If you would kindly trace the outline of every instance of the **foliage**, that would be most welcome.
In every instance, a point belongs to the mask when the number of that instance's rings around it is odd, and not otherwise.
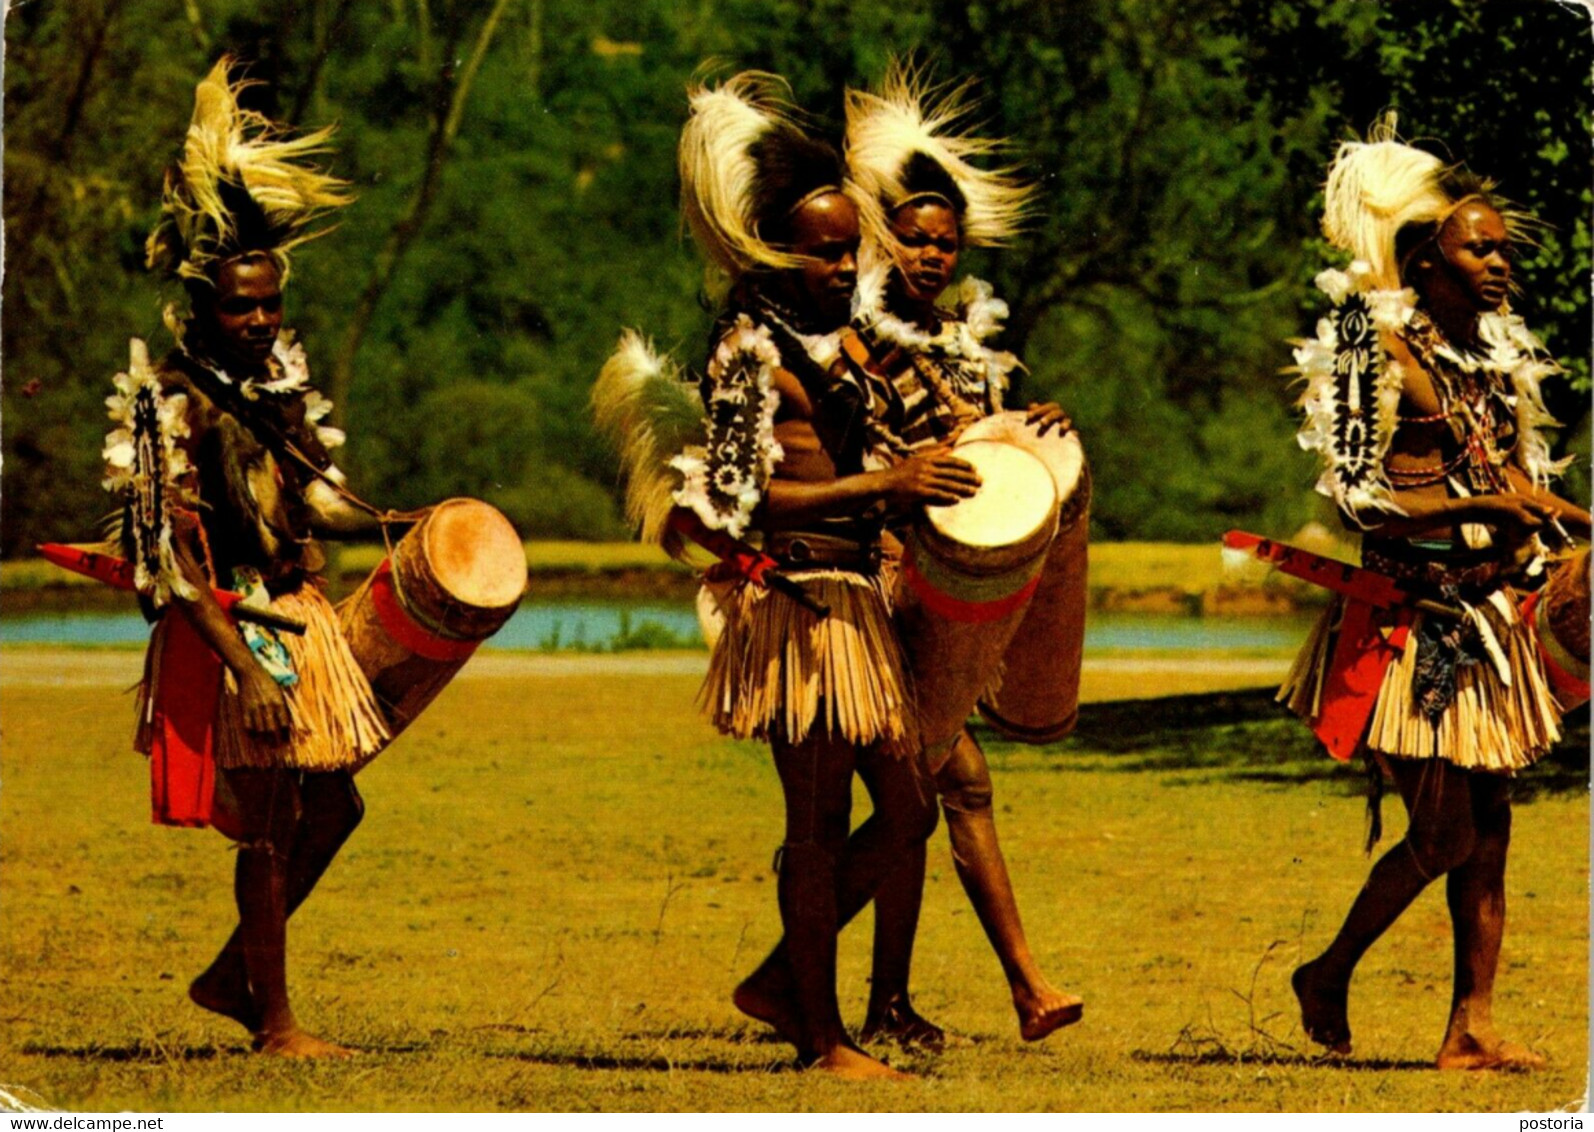
[[[1288,531],[1316,513],[1310,461],[1294,448],[1285,340],[1310,326],[1302,296],[1322,260],[1312,199],[1333,144],[1395,105],[1409,134],[1439,139],[1551,225],[1524,267],[1523,308],[1577,378],[1551,391],[1553,407],[1573,424],[1586,412],[1590,189],[1590,47],[1587,15],[1556,3],[1448,0],[1066,0],[1044,4],[1020,0],[738,0],[554,3],[547,0],[302,0],[265,6],[256,0],[68,0],[15,7],[7,20],[3,517],[0,546],[8,555],[45,538],[85,538],[107,505],[98,484],[103,395],[131,334],[162,343],[160,287],[140,270],[142,240],[155,215],[162,165],[177,151],[195,80],[224,48],[249,61],[258,108],[297,124],[340,123],[334,167],[361,193],[337,232],[299,255],[288,312],[351,435],[343,461],[364,496],[404,507],[463,493],[495,501],[532,537],[610,537],[618,531],[613,458],[592,436],[586,390],[622,326],[636,326],[695,363],[708,325],[697,261],[680,237],[672,157],[687,82],[709,59],[788,75],[797,100],[834,131],[843,87],[878,75],[889,53],[929,47],[942,74],[978,76],[989,97],[984,112],[1044,184],[1044,216],[1016,247],[968,258],[1012,304],[1009,340],[1031,366],[1018,397],[1060,398],[1082,424],[1096,472],[1094,515],[1099,536],[1209,540],[1230,524]]]

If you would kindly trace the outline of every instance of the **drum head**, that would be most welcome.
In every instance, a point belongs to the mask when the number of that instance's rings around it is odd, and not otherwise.
[[[528,575],[524,548],[513,526],[497,509],[481,501],[465,498],[448,500],[436,506],[425,520],[424,547],[426,559],[436,583],[461,603],[480,609],[495,609],[517,605],[525,589]]]
[[[1051,471],[1059,500],[1066,504],[1078,489],[1085,462],[1083,448],[1077,432],[1071,430],[1060,435],[1053,429],[1043,437],[1025,421],[1026,413],[1019,411],[1003,411],[989,416],[971,425],[960,434],[960,444],[977,441],[1004,441],[1022,448],[1037,457]]]
[[[1039,538],[1049,540],[1057,511],[1057,496],[1050,472],[1037,456],[1010,443],[985,440],[959,442],[953,454],[974,466],[983,484],[974,496],[949,506],[925,507],[926,522],[947,541],[977,551],[1032,543]]]

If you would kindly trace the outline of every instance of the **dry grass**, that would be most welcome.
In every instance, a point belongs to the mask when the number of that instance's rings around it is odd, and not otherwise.
[[[974,1040],[939,1057],[893,1058],[918,1076],[908,1084],[845,1087],[787,1070],[787,1052],[728,1006],[728,990],[778,933],[768,858],[779,837],[778,787],[762,749],[716,738],[692,712],[693,675],[633,663],[624,676],[594,675],[593,661],[483,659],[481,675],[462,677],[403,740],[361,776],[369,817],[292,928],[292,983],[304,1022],[366,1051],[350,1064],[278,1064],[247,1055],[242,1033],[188,1005],[182,991],[230,926],[230,854],[219,836],[149,826],[143,763],[128,751],[129,700],[114,693],[124,655],[56,667],[56,652],[0,655],[5,704],[0,978],[7,989],[0,1039],[4,1084],[32,1089],[56,1105],[96,1109],[974,1109],[1513,1110],[1567,1105],[1584,1092],[1587,1024],[1587,795],[1547,795],[1519,809],[1511,883],[1512,912],[1497,1008],[1503,1026],[1553,1059],[1539,1075],[1442,1075],[1429,1069],[1448,1002],[1449,930],[1441,891],[1428,892],[1367,960],[1352,993],[1357,1058],[1331,1065],[1306,1057],[1286,981],[1299,949],[1320,948],[1365,875],[1355,775],[1280,774],[1241,764],[1186,766],[1168,753],[992,748],[1004,840],[1036,951],[1047,971],[1088,1000],[1085,1022],[1035,1047],[1020,1044],[999,974],[937,833],[914,977],[921,1010]],[[858,1020],[867,988],[867,918],[845,935],[840,991],[847,1016]]]

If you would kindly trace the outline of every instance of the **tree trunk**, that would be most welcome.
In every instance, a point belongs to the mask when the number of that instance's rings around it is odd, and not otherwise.
[[[381,301],[401,261],[423,226],[437,193],[451,145],[459,129],[469,92],[510,0],[495,0],[478,34],[472,52],[450,90],[446,82],[440,82],[438,109],[429,139],[424,172],[403,215],[393,227],[374,260],[370,274],[350,318],[332,366],[328,394],[334,403],[333,416],[340,425],[347,420],[347,405],[352,386],[355,359]]]

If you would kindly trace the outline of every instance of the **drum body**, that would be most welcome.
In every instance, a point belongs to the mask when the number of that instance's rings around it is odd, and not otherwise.
[[[980,697],[999,672],[1000,661],[1040,582],[1041,568],[1057,529],[1058,503],[1052,476],[1035,455],[1003,439],[960,440],[953,453],[976,467],[983,484],[975,496],[948,507],[926,507],[923,518],[906,536],[895,615],[912,683],[918,738],[932,771],[938,768]]]
[[[1090,476],[1077,432],[1037,434],[1022,412],[1003,412],[980,421],[961,434],[964,442],[989,438],[1020,446],[1041,460],[1051,474],[1059,502],[1058,530],[1045,558],[1034,594],[1001,659],[1000,683],[981,697],[979,712],[995,728],[1009,739],[1038,744],[1057,740],[1071,732],[1077,719],[1087,597],[1086,585]]]
[[[1590,551],[1585,549],[1555,568],[1546,584],[1524,602],[1523,614],[1533,628],[1548,681],[1558,703],[1565,712],[1590,700],[1589,666],[1590,658]]]
[[[355,659],[370,682],[394,737],[401,733],[448,683],[480,643],[502,627],[516,609],[527,584],[525,551],[515,529],[499,511],[482,501],[460,498],[440,503],[406,535],[370,577],[337,610]]]

